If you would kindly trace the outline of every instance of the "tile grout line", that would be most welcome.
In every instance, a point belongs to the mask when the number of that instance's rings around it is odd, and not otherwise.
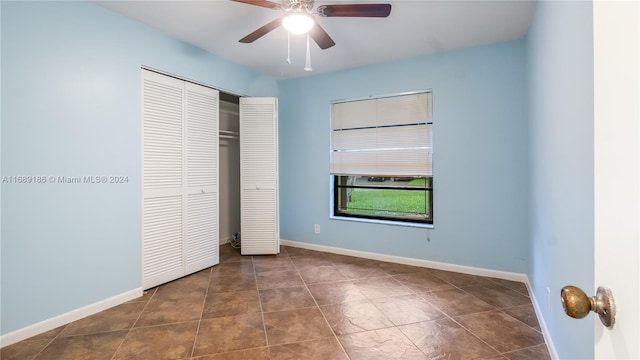
[[[416,290],[407,286],[401,281],[395,278],[396,275],[403,275],[399,274],[393,275],[389,274],[391,278],[398,282],[404,286],[412,292],[421,299],[427,302],[431,306],[444,315],[446,316],[448,315],[418,294]],[[399,331],[402,336],[412,344],[413,344],[418,351],[424,355],[427,356],[423,350],[413,341],[400,329],[399,325],[392,322],[395,328]],[[438,319],[428,320],[429,321],[433,321]],[[375,304],[373,305],[379,309]],[[402,324],[405,325],[410,325],[408,324]],[[420,323],[419,321],[415,323]]]
[[[292,265],[295,270],[302,281],[305,289],[314,301],[315,306],[318,310],[324,319],[326,324],[330,330],[333,335],[333,338],[339,345],[347,359],[352,359],[349,355],[333,329],[327,319],[324,313],[317,302],[315,298],[308,287],[308,284],[305,282],[300,273],[299,270],[292,261]],[[341,270],[336,267],[339,271]],[[289,258],[291,259],[288,253]],[[333,265],[333,262],[330,263]],[[331,260],[326,259],[329,261]]]
[[[209,275],[207,279],[207,284],[202,304],[202,308],[196,331],[194,335],[193,343],[191,351],[189,358],[193,358],[195,350],[197,339],[199,332],[205,308],[206,300],[208,295],[208,291],[213,271],[213,267],[212,265],[209,269]],[[219,256],[219,246],[218,248],[218,258]],[[219,262],[218,260],[218,264],[220,264]]]
[[[442,319],[447,318],[452,321],[458,325],[468,333],[486,345],[493,350],[497,352],[500,356],[502,353],[486,342],[478,337],[475,333],[465,327],[457,321],[450,315],[441,308],[431,302],[418,293],[414,290],[410,288],[415,294],[424,300],[440,312],[446,317]],[[467,294],[477,298],[476,296],[465,291],[459,287],[448,281],[440,278],[435,275],[429,275],[435,277],[454,287],[456,289],[462,291]],[[401,329],[397,329],[410,341],[422,352],[422,350],[412,341],[408,337]],[[494,309],[478,312],[479,313],[493,311],[497,310],[495,307]],[[437,321],[441,319],[428,320],[431,321]],[[428,292],[432,293],[433,291],[429,289]],[[487,303],[488,305],[493,306],[493,305]],[[463,316],[462,314],[458,316]],[[482,299],[478,298],[483,301]]]
[[[501,355],[505,356],[509,354],[510,354],[524,350],[531,349],[541,346],[545,346],[546,348],[546,344],[545,343],[541,343],[541,344],[534,345],[518,349],[507,351],[500,354]]]
[[[197,337],[198,336],[202,320],[209,320],[207,319],[203,319],[207,297],[211,295],[208,290],[210,286],[212,279],[214,268],[215,266],[219,266],[224,264],[237,263],[242,263],[251,262],[253,271],[252,272],[255,279],[255,271],[253,263],[253,256],[250,256],[250,260],[248,261],[241,260],[235,261],[220,262],[217,264],[211,267],[204,299],[203,308],[194,340],[194,346],[193,344],[191,355],[188,359],[194,359],[195,348]],[[212,292],[211,296],[215,296],[215,294],[222,293],[234,293],[241,292],[249,290],[228,290],[220,292]],[[198,355],[197,359],[198,358],[226,353],[228,351],[210,354]],[[231,352],[238,352],[258,348],[256,347],[252,348],[241,349],[231,350]],[[232,276],[232,274],[223,275],[218,275],[223,278],[228,276]],[[218,318],[230,317],[231,316],[237,316],[235,315],[229,315]],[[263,329],[264,327],[264,317],[263,319]],[[266,337],[266,328],[265,330],[265,339]],[[240,273],[244,273],[241,270]],[[216,318],[210,318],[213,319],[218,319]]]
[[[53,341],[59,337],[60,337],[60,335],[66,328],[69,324],[68,322],[67,324],[65,324],[63,329],[50,340],[39,352],[34,355],[31,359],[36,359],[36,357],[40,355],[45,349],[53,343]],[[1,359],[1,355],[0,357]]]
[[[269,340],[266,327],[266,323],[264,315],[264,312],[260,295],[260,289],[258,283],[258,277],[256,269],[254,260],[254,256],[252,254],[251,259],[251,261],[253,270],[253,274],[255,279],[255,286],[258,296],[258,301],[260,309],[260,313],[262,320],[263,325],[263,329],[267,351],[269,353],[269,357],[271,357],[270,355]]]
[[[469,292],[464,289],[464,287],[459,287],[449,283],[458,289],[466,294],[478,299],[494,307],[494,309],[490,310],[482,311],[470,314],[457,315],[462,316],[478,314],[493,311],[498,311],[512,318],[528,327],[533,330],[542,335],[542,332],[526,323],[502,310],[504,310],[528,305],[529,304],[517,305],[509,307],[498,307],[491,304]],[[496,282],[494,283],[502,287],[515,292],[522,295],[520,292]],[[477,335],[452,318],[453,321],[457,323],[477,338],[479,338]],[[525,347],[525,348],[508,351],[511,352],[516,351],[524,349],[529,347]],[[504,354],[496,349],[495,349],[499,354]],[[537,344],[532,346],[537,346],[541,344]],[[546,344],[543,340],[542,344]],[[480,340],[484,342],[481,338]],[[493,348],[493,346],[490,347]]]
[[[454,317],[445,312],[433,304],[431,305],[437,308],[448,318],[470,334],[481,342],[483,343],[500,355],[503,353],[501,352],[488,343],[482,339],[469,329],[459,322],[454,319]],[[494,305],[490,304],[476,296],[466,291],[462,288],[444,279],[442,279],[434,275],[437,278],[444,281],[452,286],[456,289],[462,291],[462,292],[480,300],[493,307],[493,309],[479,312],[473,314],[483,313],[486,312],[495,311],[498,309]],[[458,316],[471,315],[471,314],[458,315]]]
[[[485,313],[493,311],[498,311],[510,316],[510,315],[502,311],[502,309],[507,309],[509,308],[498,308],[498,307],[488,303],[487,302],[471,293],[467,292],[463,287],[459,287],[447,281],[450,284],[459,290],[490,305],[494,307],[494,309],[468,314],[456,315],[459,317],[478,314]],[[479,337],[477,334],[466,327],[461,323],[448,314],[445,313],[445,315],[473,336],[494,350],[500,355],[508,352],[502,352],[497,349]],[[516,349],[509,352],[511,352],[518,351],[523,349]],[[515,320],[520,321],[520,320],[514,318]],[[447,280],[441,279],[445,282]],[[537,344],[536,347],[541,344]],[[527,324],[524,325],[528,326]]]
[[[449,316],[446,313],[422,297],[417,291],[410,287],[405,285],[403,281],[396,279],[395,276],[414,273],[413,272],[405,273],[392,274],[376,264],[372,265],[384,273],[385,273],[387,277],[397,282],[412,293],[406,295],[414,295],[427,303],[445,316]],[[392,320],[388,318],[373,301],[367,297],[367,300],[377,309],[381,312],[384,317],[388,319],[393,326],[389,327],[385,327],[372,330],[377,330],[394,328],[411,344],[422,354],[426,356],[423,350],[414,342],[400,329],[400,325],[395,324]],[[368,279],[386,277],[381,275],[382,276],[366,277],[354,280],[363,280]],[[432,319],[426,321],[434,321],[439,319]],[[418,321],[413,324],[423,322],[425,321]],[[387,298],[391,298],[395,296],[387,296]],[[404,325],[410,325],[408,324],[401,324]],[[338,268],[339,272],[341,270]]]
[[[124,336],[111,358],[113,360],[118,353],[125,341],[131,333],[137,323],[153,298],[155,296],[159,286],[156,287],[155,286],[153,292],[150,297],[146,302],[143,308],[136,319],[128,330],[126,335]],[[144,293],[143,291],[143,295],[144,297]]]
[[[414,295],[419,296],[414,290],[406,286],[400,281],[396,279],[393,275],[385,270],[374,263],[372,266],[381,271],[386,275],[373,276],[369,276],[353,279],[346,276],[342,270],[333,263],[333,261],[329,260],[335,268],[337,268],[340,273],[347,278],[347,281],[352,283],[354,286],[359,287],[354,281],[366,280],[380,278],[389,278],[397,282],[402,286],[406,288],[413,293],[405,295]],[[363,333],[361,332],[372,331],[394,328],[397,329],[406,339],[406,336],[390,318],[379,309],[376,305],[373,300],[384,298],[389,298],[394,296],[386,296],[378,298],[372,299],[368,297],[363,293],[366,299],[353,301],[353,302],[360,301],[367,301],[377,309],[393,326],[383,327],[379,328],[370,330],[365,330],[352,333],[352,334]],[[423,353],[418,346],[414,344],[411,340],[407,338],[407,340],[413,344],[421,353]],[[342,303],[336,304],[326,304],[329,305],[338,305]],[[330,281],[325,283],[319,283],[322,284],[331,283]],[[368,270],[371,266],[367,265]],[[349,333],[344,335],[350,335]]]
[[[463,329],[468,333],[493,350],[498,354],[502,354],[501,352],[496,349],[491,345],[479,337],[472,331],[459,322],[455,320],[453,316],[451,316],[445,312],[435,305],[430,303],[433,306],[443,313],[445,317],[452,321]],[[492,309],[492,310],[483,311],[478,313],[480,313],[492,311],[496,311],[496,309]],[[465,316],[463,315],[458,315],[461,316]],[[469,315],[471,314],[467,314],[465,315]]]

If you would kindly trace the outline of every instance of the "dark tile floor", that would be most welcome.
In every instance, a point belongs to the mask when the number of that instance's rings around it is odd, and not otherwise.
[[[175,359],[211,360],[218,359],[367,359],[550,359],[524,283],[389,263],[283,246],[281,254],[274,256],[241,256],[227,244],[220,248],[220,265],[146,291],[142,297],[1,349],[0,356],[2,360],[17,359],[139,359],[146,360]]]

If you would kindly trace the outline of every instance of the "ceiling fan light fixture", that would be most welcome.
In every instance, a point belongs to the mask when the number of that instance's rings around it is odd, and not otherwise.
[[[315,24],[315,20],[309,15],[300,13],[295,13],[286,16],[282,21],[284,28],[291,33],[296,34],[303,34],[308,33]]]

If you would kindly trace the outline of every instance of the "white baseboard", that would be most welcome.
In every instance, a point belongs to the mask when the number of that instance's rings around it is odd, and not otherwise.
[[[560,359],[555,348],[553,341],[546,323],[542,314],[541,308],[536,298],[533,293],[531,285],[527,276],[526,283],[527,287],[532,304],[534,308],[535,313],[543,335],[545,340],[546,345],[552,360],[558,360]]]
[[[490,277],[514,281],[525,282],[526,278],[525,274],[500,271],[445,263],[419,259],[396,256],[348,249],[320,245],[281,239],[280,241],[281,245],[289,246],[339,254],[375,260],[395,263],[430,268],[467,274]]]
[[[490,277],[521,282],[525,283],[530,297],[550,355],[553,360],[559,360],[558,355],[536,299],[533,295],[532,289],[528,278],[526,274],[500,271],[431,261],[419,259],[403,257],[339,248],[307,243],[281,239],[280,244],[282,245],[332,253],[395,263],[436,269],[473,275]]]
[[[0,336],[0,347],[4,347],[18,342],[39,334],[99,312],[121,304],[138,297],[142,296],[143,291],[141,287],[114,296],[51,318],[9,333]]]

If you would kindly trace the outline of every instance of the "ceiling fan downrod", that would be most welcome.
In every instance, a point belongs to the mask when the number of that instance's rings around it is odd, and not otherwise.
[[[308,72],[311,71],[312,71],[311,63],[310,46],[310,37],[308,33],[307,32],[306,47],[306,60],[304,70]]]

